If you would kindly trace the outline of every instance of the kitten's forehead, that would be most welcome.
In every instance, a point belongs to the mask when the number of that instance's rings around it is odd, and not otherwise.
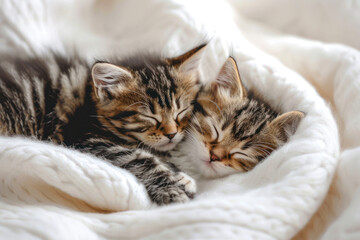
[[[143,84],[144,84],[148,87],[159,89],[168,90],[168,89],[173,92],[176,92],[176,89],[177,85],[175,81],[171,72],[171,67],[169,66],[163,65],[159,65],[157,66],[148,67],[138,70],[137,72]]]
[[[223,128],[220,126],[224,126],[227,117],[223,117],[218,119],[211,116],[208,116],[203,118],[202,122],[203,126],[203,129],[205,126],[209,135],[208,136],[212,139],[206,139],[209,141],[216,141],[218,145],[219,146],[226,151],[230,151],[233,149],[241,149],[242,147],[245,143],[244,141],[239,141],[239,139],[234,139],[233,132],[232,134],[232,129],[233,125],[229,124],[227,127]]]
[[[211,139],[219,142],[223,140],[224,136],[224,131],[218,126],[221,126],[221,120],[223,119],[217,119],[210,116],[206,116],[204,119],[204,123],[208,126]]]
[[[164,65],[160,65],[156,66],[140,69],[142,70],[137,71],[138,77],[145,95],[147,97],[151,100],[162,109],[174,109],[174,103],[178,108],[181,104],[184,99],[185,100],[189,93],[186,90],[187,86],[183,85],[179,80],[176,75],[174,70],[171,66]]]
[[[203,107],[206,114],[202,114],[206,123],[209,124],[210,122],[217,127],[218,131],[222,133],[226,142],[230,143],[234,141],[244,140],[258,134],[268,122],[272,121],[278,114],[268,106],[260,101],[256,99],[249,98],[244,100],[233,99],[224,106],[220,104],[215,105],[211,100],[201,101],[202,108]]]
[[[251,137],[259,133],[267,123],[274,119],[278,114],[268,106],[256,100],[250,99],[240,107],[235,110],[232,118],[234,119],[232,123],[232,134],[235,139],[241,140],[246,138]]]

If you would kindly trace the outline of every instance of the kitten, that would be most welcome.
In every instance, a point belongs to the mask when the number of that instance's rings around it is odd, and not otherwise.
[[[0,134],[9,136],[18,135],[26,136],[65,145],[100,157],[116,166],[129,170],[144,184],[152,201],[160,205],[175,202],[185,202],[194,196],[196,186],[191,178],[177,169],[173,164],[165,163],[154,153],[167,152],[176,146],[182,139],[193,109],[192,103],[200,87],[198,80],[197,66],[204,46],[200,46],[176,58],[164,59],[142,56],[116,62],[97,62],[91,68],[81,59],[75,58],[70,60],[56,55],[41,59],[42,58],[4,60],[0,64]]]
[[[284,144],[296,130],[301,120],[305,116],[303,112],[295,111],[280,114],[265,103],[246,90],[241,81],[236,63],[233,58],[228,58],[215,81],[205,84],[194,103],[194,111],[186,139],[172,153],[172,159],[167,159],[196,179],[221,177],[238,172],[245,172],[252,169],[272,152]]]

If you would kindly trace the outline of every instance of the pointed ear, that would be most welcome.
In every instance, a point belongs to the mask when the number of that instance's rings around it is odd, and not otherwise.
[[[240,98],[244,98],[247,96],[247,92],[241,80],[240,75],[238,71],[237,65],[235,61],[232,57],[229,57],[224,64],[221,69],[215,81],[214,80],[211,84],[213,91],[219,91],[224,90],[230,93],[231,96]]]
[[[126,87],[133,78],[131,72],[130,72],[124,68],[112,64],[106,63],[95,63],[91,70],[92,77],[96,91],[97,96],[100,97],[105,92],[109,93],[111,88],[113,88],[116,86],[117,90],[121,89],[121,87]]]
[[[187,52],[180,56],[174,58],[168,59],[167,60],[168,63],[176,68],[182,73],[184,74],[195,75],[198,73],[198,69],[200,64],[201,57],[206,46],[205,44],[197,47]]]
[[[268,131],[279,141],[277,142],[287,142],[287,141],[291,135],[293,135],[296,131],[300,122],[305,116],[306,115],[302,112],[298,111],[293,111],[282,114],[273,120],[273,121],[269,123],[268,127]]]

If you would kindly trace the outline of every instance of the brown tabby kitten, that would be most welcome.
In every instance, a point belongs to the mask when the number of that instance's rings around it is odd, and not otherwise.
[[[272,152],[287,142],[290,136],[294,134],[301,120],[305,116],[303,112],[297,111],[288,112],[280,115],[268,105],[247,91],[241,81],[236,63],[233,58],[229,58],[223,66],[216,80],[205,85],[194,103],[194,111],[186,139],[172,152],[170,161],[174,163],[181,169],[196,178],[204,177],[209,178],[221,177],[234,173],[248,171],[252,169]]]
[[[195,188],[194,181],[171,164],[162,162],[153,152],[167,152],[183,139],[184,130],[190,119],[193,108],[192,103],[200,87],[197,75],[197,66],[203,45],[176,58],[168,59],[153,58],[142,56],[112,63],[104,62],[97,62],[91,68],[80,59],[66,59],[56,55],[41,59],[40,58],[4,60],[0,63],[0,134],[9,136],[18,135],[35,137],[40,140],[51,141],[91,153],[133,173],[145,186],[152,201],[158,204],[186,201],[194,196]]]

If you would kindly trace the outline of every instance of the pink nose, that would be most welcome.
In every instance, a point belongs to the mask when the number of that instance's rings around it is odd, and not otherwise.
[[[216,155],[212,153],[211,152],[210,161],[211,162],[216,161],[220,161],[220,158]]]
[[[164,134],[164,135],[171,140],[172,139],[174,138],[177,133],[175,132],[176,133]]]

